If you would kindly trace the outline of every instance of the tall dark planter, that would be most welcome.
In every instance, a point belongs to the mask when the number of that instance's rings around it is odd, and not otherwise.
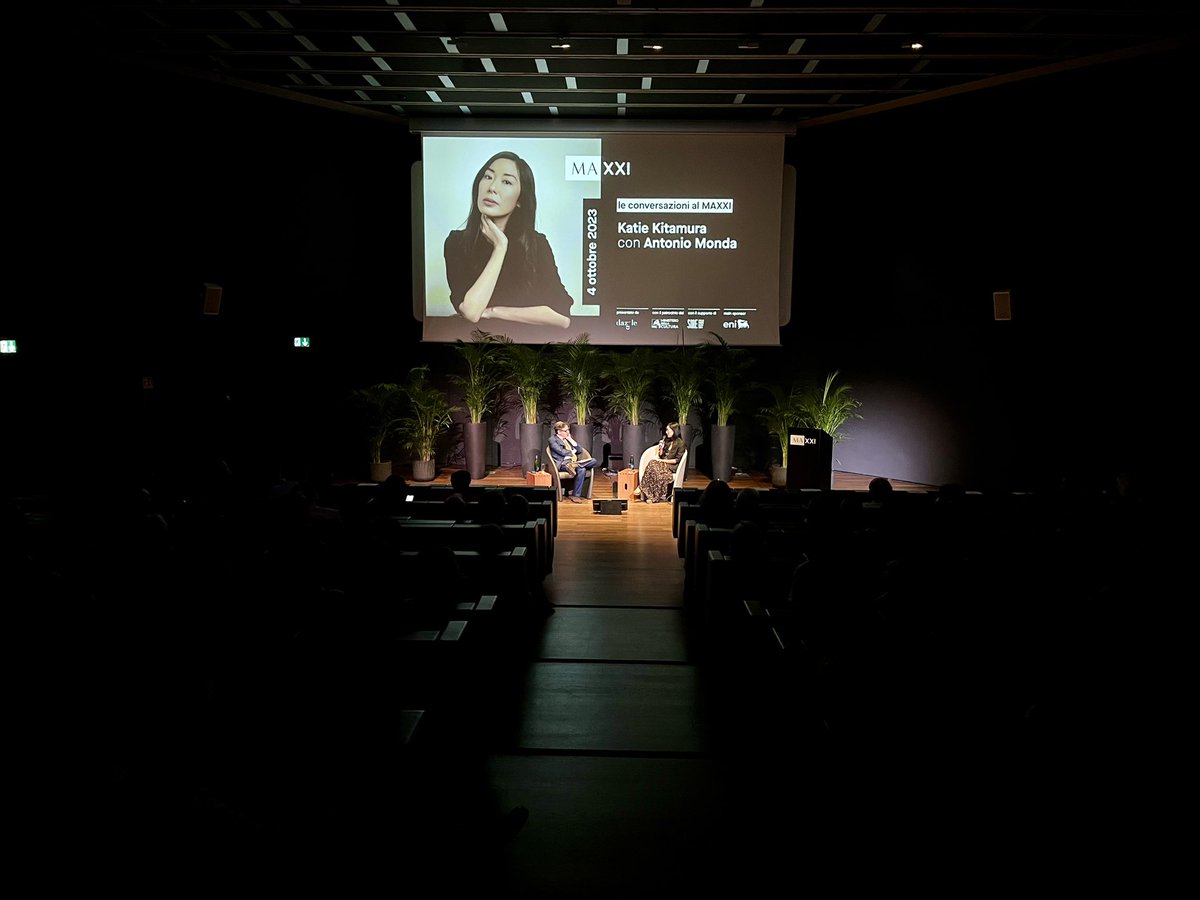
[[[522,473],[535,470],[534,461],[535,456],[543,456],[546,446],[546,442],[543,425],[539,423],[529,424],[522,422],[520,426],[520,446]],[[548,460],[542,460],[542,464],[548,464]]]
[[[631,463],[635,468],[638,464],[641,454],[648,444],[645,438],[645,425],[639,425],[623,424],[621,430],[622,451],[625,457],[625,466],[629,467]]]
[[[472,479],[476,480],[485,477],[487,473],[486,461],[487,457],[488,423],[474,423],[468,422],[463,424],[464,434],[464,448],[466,460],[466,467]]]
[[[732,463],[735,439],[735,426],[730,425],[722,426],[713,425],[711,429],[711,443],[712,479],[722,481],[729,482],[732,475]]]
[[[592,453],[592,429],[590,425],[572,424],[570,426],[571,437],[582,447]]]
[[[647,447],[658,444],[664,438],[664,425],[653,423],[643,423],[643,450]]]

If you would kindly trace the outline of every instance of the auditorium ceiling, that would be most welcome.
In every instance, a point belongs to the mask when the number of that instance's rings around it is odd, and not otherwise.
[[[1065,5],[1005,7],[866,5],[811,5],[775,0],[652,0],[486,4],[451,0],[419,4],[382,0],[355,3],[285,0],[273,3],[164,2],[82,4],[73,15],[74,34],[98,57],[220,82],[351,113],[403,121],[438,119],[477,121],[498,118],[779,122],[790,128],[806,128],[1003,85],[1194,46],[1198,3],[1109,9]]]

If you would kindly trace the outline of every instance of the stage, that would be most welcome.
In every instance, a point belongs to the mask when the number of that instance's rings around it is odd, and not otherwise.
[[[503,466],[490,469],[484,477],[473,481],[476,486],[512,486],[525,484],[525,473],[521,471],[519,466]],[[769,472],[738,472],[730,480],[730,486],[736,490],[746,489],[773,490]],[[834,471],[832,488],[836,490],[865,490],[874,476],[840,471]],[[608,474],[599,469],[593,491],[594,499],[611,497],[613,493],[602,493],[606,482],[609,486],[615,483],[616,471]],[[936,491],[938,486],[889,479],[895,491],[925,492]],[[712,480],[702,472],[692,469],[687,472],[684,487],[703,489]],[[445,467],[440,469],[432,482],[422,482],[429,484],[449,484],[452,473],[461,467]],[[411,466],[395,465],[393,471],[412,483]]]

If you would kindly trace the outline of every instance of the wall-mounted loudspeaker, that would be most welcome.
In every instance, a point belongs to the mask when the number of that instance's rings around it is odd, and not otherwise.
[[[222,288],[218,285],[204,283],[204,300],[203,311],[204,315],[209,315],[214,316],[219,315],[221,302]]]
[[[1009,291],[993,292],[994,319],[998,321],[1008,321],[1012,319],[1011,310],[1011,296]]]

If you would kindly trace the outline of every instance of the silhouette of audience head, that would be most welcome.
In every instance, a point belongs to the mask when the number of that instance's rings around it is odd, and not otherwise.
[[[890,481],[884,477],[876,477],[871,479],[868,486],[868,497],[871,502],[880,503],[884,502],[893,492],[893,487]]]
[[[398,474],[391,474],[385,480],[380,487],[381,494],[388,496],[400,496],[401,501],[407,493],[409,489],[408,483],[404,477]]]
[[[445,506],[453,511],[453,517],[455,521],[465,521],[469,511],[467,501],[461,494],[454,493],[447,496],[444,501]]]
[[[477,551],[484,556],[494,556],[508,549],[504,532],[501,524],[490,522],[480,526],[477,538]]]
[[[735,510],[740,521],[757,521],[760,511],[761,498],[758,490],[751,488],[737,491],[734,502]]]
[[[732,505],[734,499],[733,491],[727,481],[713,480],[703,489],[700,499],[700,505],[719,506]]]
[[[526,522],[530,519],[530,510],[529,499],[524,494],[514,493],[506,496],[506,511],[505,520],[510,523],[518,524]]]
[[[729,542],[729,555],[737,562],[752,562],[761,560],[767,555],[766,550],[767,545],[764,528],[757,523],[750,521],[740,521],[732,529]]]
[[[853,531],[859,524],[862,512],[863,502],[860,495],[852,493],[844,496],[839,500],[837,515],[835,521],[835,526],[843,531]]]
[[[381,513],[387,515],[396,515],[401,511],[409,492],[409,487],[405,479],[400,475],[392,474],[381,484],[375,502]]]
[[[450,485],[454,491],[463,495],[465,500],[471,484],[471,476],[469,471],[465,469],[461,469],[453,472],[450,477]]]
[[[479,499],[476,518],[479,522],[500,524],[504,522],[507,512],[507,502],[503,492],[495,490],[484,491]]]
[[[703,490],[698,501],[698,505],[707,524],[722,527],[732,527],[733,521],[735,500],[733,490],[726,481],[711,481]]]

